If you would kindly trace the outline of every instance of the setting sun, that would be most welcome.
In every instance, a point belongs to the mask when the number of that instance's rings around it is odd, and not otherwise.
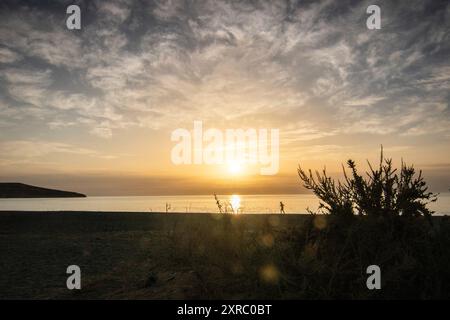
[[[233,160],[228,162],[228,172],[234,175],[236,175],[242,173],[243,168],[241,163],[239,161]]]

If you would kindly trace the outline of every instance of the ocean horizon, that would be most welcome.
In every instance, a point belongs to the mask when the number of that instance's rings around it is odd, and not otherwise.
[[[85,198],[18,198],[0,199],[0,211],[101,211],[124,212],[169,212],[192,213],[220,213],[214,195],[165,195],[163,196],[89,196]],[[287,214],[307,214],[307,208],[316,211],[319,204],[318,198],[312,194],[231,194],[229,195],[217,195],[222,207],[222,212],[246,214],[265,213],[280,213],[280,202],[284,203],[284,209]],[[450,193],[441,193],[436,202],[429,205],[430,209],[434,210],[437,215],[450,214]]]

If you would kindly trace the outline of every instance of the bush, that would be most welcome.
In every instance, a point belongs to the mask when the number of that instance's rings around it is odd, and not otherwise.
[[[424,216],[428,218],[434,213],[427,208],[428,203],[437,201],[437,194],[429,192],[420,170],[417,175],[413,166],[409,166],[402,162],[399,173],[392,166],[392,159],[384,159],[382,147],[378,169],[374,169],[368,160],[370,171],[366,172],[367,178],[359,174],[356,167],[356,163],[352,160],[348,160],[347,165],[350,170],[350,176],[343,165],[344,181],[337,181],[327,176],[325,168],[321,175],[317,170],[314,175],[311,170],[305,172],[299,165],[298,172],[304,186],[321,199],[319,211],[323,213],[349,217],[355,215],[382,216],[386,217],[393,216]]]

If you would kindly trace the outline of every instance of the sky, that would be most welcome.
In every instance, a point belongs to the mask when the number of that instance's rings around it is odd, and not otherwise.
[[[377,161],[381,144],[386,155],[398,164],[402,159],[422,170],[433,191],[442,192],[450,188],[450,3],[446,1],[180,1],[173,0],[105,1],[7,1],[0,2],[0,181],[15,181],[82,192],[93,195],[209,194],[214,193],[289,193],[304,192],[296,173],[297,166],[314,169],[326,168],[332,174],[338,174],[342,163],[351,157],[364,168],[367,159]],[[192,130],[194,121],[202,121],[205,128],[232,129],[264,128],[280,130],[280,168],[276,175],[263,176],[244,166],[239,174],[232,174],[221,165],[175,165],[171,159],[171,132],[180,128]],[[81,9],[81,30],[69,30],[66,26],[66,7],[76,3]],[[381,8],[381,30],[368,30],[366,8],[373,3]]]

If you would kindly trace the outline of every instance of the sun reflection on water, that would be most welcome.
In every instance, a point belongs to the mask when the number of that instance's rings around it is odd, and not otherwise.
[[[231,209],[232,208],[234,214],[240,213],[239,212],[241,205],[241,200],[239,196],[237,195],[233,195],[230,198]]]

